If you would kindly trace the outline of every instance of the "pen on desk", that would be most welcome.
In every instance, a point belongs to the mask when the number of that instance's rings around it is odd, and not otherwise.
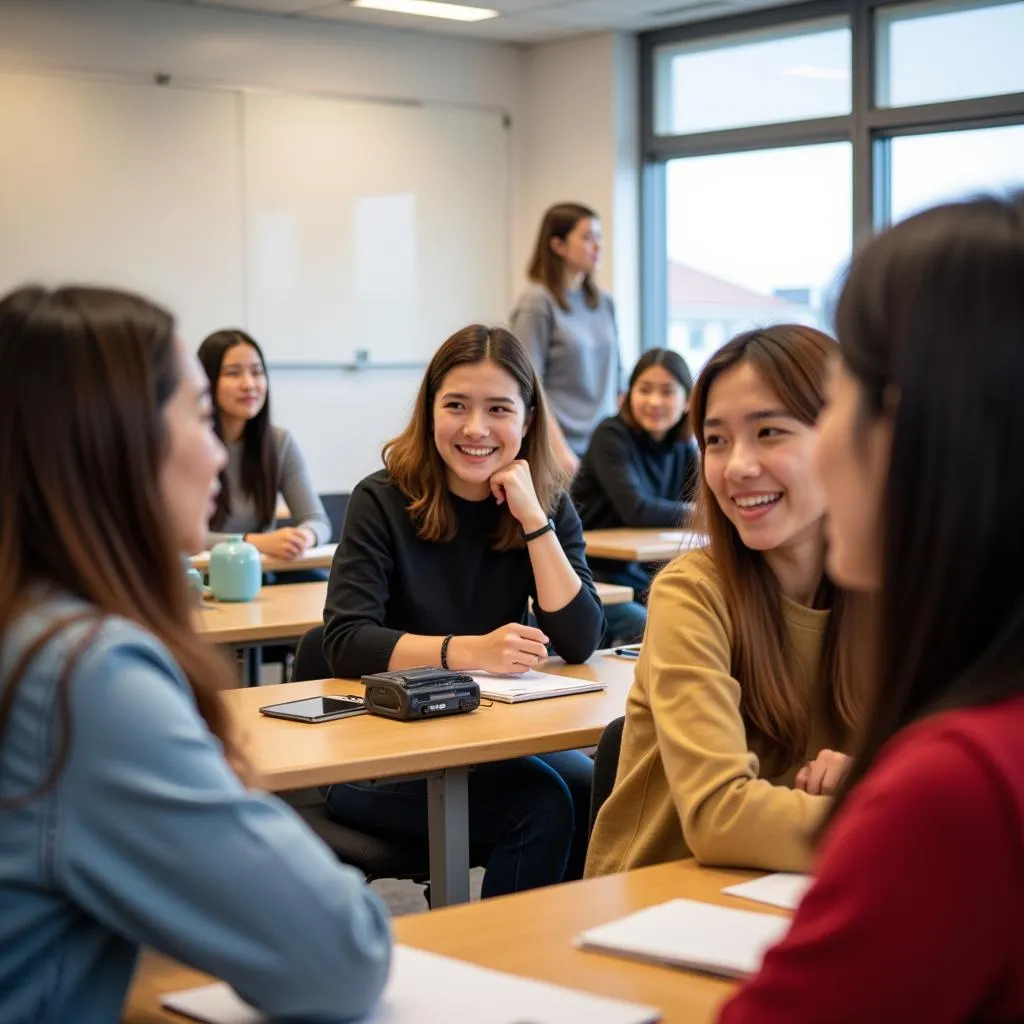
[[[632,658],[639,658],[640,654],[639,647],[621,647],[614,649],[614,654],[621,657]]]

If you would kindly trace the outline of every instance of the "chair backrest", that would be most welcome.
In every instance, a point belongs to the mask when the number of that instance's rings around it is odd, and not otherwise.
[[[292,672],[292,681],[298,681],[331,678],[333,674],[323,654],[322,648],[324,628],[321,624],[309,629],[300,640],[295,655]]]
[[[625,717],[619,717],[608,724],[602,733],[594,757],[594,768],[590,816],[590,826],[591,832],[599,810],[612,791],[615,781],[620,753]]]

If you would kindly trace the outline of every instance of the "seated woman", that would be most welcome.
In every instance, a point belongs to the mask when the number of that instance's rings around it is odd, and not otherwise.
[[[211,429],[208,384],[197,361],[176,339],[172,317],[139,297],[97,289],[28,287],[9,294],[0,306],[0,667],[0,1018],[22,1022],[117,1024],[140,947],[147,946],[229,982],[243,998],[273,1019],[339,1022],[368,1013],[385,984],[391,948],[386,911],[357,871],[342,865],[287,805],[245,786],[217,690],[232,684],[231,669],[195,635],[180,552],[201,547],[225,452]]]
[[[584,530],[621,527],[678,529],[689,521],[699,473],[698,454],[688,426],[687,405],[693,382],[684,358],[669,349],[653,349],[643,354],[631,373],[626,399],[617,415],[605,419],[594,432],[571,490]],[[595,580],[626,585],[634,589],[635,601],[607,608],[608,644],[628,644],[640,640],[646,623],[646,600],[654,568],[641,563],[588,558]]]
[[[517,674],[536,667],[547,655],[547,644],[568,662],[584,662],[597,647],[605,622],[583,551],[582,530],[550,448],[545,398],[525,348],[507,330],[471,325],[448,338],[429,363],[408,427],[383,449],[386,468],[359,482],[351,496],[341,541],[332,567],[325,611],[324,653],[335,676],[344,677],[423,666]],[[474,845],[492,848],[483,885],[485,897],[580,877],[585,856],[592,763],[582,752],[572,751],[481,765],[469,775],[470,840]],[[372,831],[421,838],[428,834],[425,781],[334,786],[328,792],[328,808],[340,822]],[[531,598],[538,627],[526,625]]]
[[[204,544],[207,548],[228,536],[241,534],[264,554],[285,561],[300,557],[309,547],[330,541],[331,525],[311,479],[303,456],[288,430],[271,424],[268,382],[263,352],[253,338],[241,330],[220,330],[205,338],[197,353],[207,375],[215,403],[215,430],[228,449],[228,462],[221,476],[221,485]],[[296,526],[276,528],[276,506],[279,493],[283,496]],[[324,578],[322,571],[282,574],[282,581],[296,582],[301,579]]]
[[[710,540],[708,547],[679,556],[655,578],[650,597],[648,626],[629,698],[616,784],[596,819],[587,866],[588,875],[609,873],[693,855],[702,863],[791,871],[805,870],[810,862],[812,833],[821,821],[845,757],[831,752],[846,745],[856,709],[847,604],[825,572],[824,503],[814,459],[814,422],[822,406],[827,361],[837,346],[825,334],[805,326],[779,325],[737,336],[710,359],[694,387],[689,414],[703,455],[702,505]],[[796,776],[809,759],[818,767]]]
[[[721,1024],[813,1024],[1001,1022],[1024,1021],[1024,887],[1021,876],[1024,841],[1024,554],[1020,524],[1024,479],[1018,469],[1024,445],[1024,288],[1024,199],[985,199],[940,207],[905,220],[871,242],[854,261],[836,311],[841,358],[834,358],[827,405],[820,421],[818,458],[828,511],[829,569],[842,585],[877,596],[866,642],[876,655],[868,674],[877,689],[855,762],[831,811],[816,866],[816,880],[802,901],[786,939],[766,956],[761,970],[721,1013]]]

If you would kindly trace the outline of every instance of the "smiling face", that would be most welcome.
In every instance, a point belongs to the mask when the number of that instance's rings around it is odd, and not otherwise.
[[[764,552],[795,548],[807,542],[816,542],[821,538],[825,508],[823,492],[814,466],[815,430],[790,414],[748,361],[742,361],[721,373],[710,386],[703,427],[705,442],[704,470],[709,487],[722,511],[736,529],[745,547]]]
[[[446,375],[436,393],[433,404],[434,442],[446,466],[449,489],[458,496],[473,500],[481,500],[489,494],[489,480],[492,475],[517,459],[530,419],[517,383],[510,374],[486,359],[480,363],[460,365]]]
[[[684,388],[675,377],[660,365],[652,365],[637,377],[629,393],[629,405],[635,422],[656,441],[662,441],[669,431],[679,422],[686,410],[688,397]]]
[[[232,347],[225,352],[216,386],[216,403],[221,414],[243,422],[252,419],[259,413],[266,401],[267,387],[265,368],[259,354],[253,346],[243,342]]]

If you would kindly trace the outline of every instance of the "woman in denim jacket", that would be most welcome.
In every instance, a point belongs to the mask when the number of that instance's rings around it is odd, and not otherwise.
[[[355,870],[341,865],[285,804],[246,787],[241,763],[225,730],[217,690],[231,683],[230,669],[194,635],[179,552],[201,547],[226,453],[211,431],[207,377],[174,333],[172,317],[139,297],[103,290],[23,288],[0,301],[0,1024],[116,1024],[140,946],[149,946],[229,982],[243,998],[273,1018],[333,1023],[371,1009],[387,978],[391,943],[386,911]]]

